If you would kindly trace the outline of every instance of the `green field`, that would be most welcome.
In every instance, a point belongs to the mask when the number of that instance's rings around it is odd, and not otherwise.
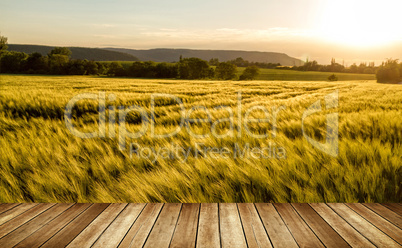
[[[311,81],[197,81],[113,78],[80,76],[42,76],[0,75],[0,202],[400,202],[402,195],[402,85],[385,85],[366,80],[329,82],[312,79],[317,74],[291,71],[287,76],[287,80],[304,75]],[[223,148],[236,146],[267,147],[273,144],[286,150],[286,156],[281,158],[235,157],[230,149],[226,157],[213,156],[213,154],[191,154],[187,158],[176,156],[165,158],[142,157],[134,153],[130,156],[129,149],[120,150],[117,136],[111,138],[108,132],[114,129],[121,130],[116,124],[107,129],[107,138],[82,139],[71,134],[65,125],[64,112],[67,103],[73,96],[85,92],[106,92],[106,100],[112,92],[117,98],[107,100],[107,106],[124,106],[139,105],[149,115],[151,93],[165,93],[174,95],[181,99],[187,111],[200,104],[210,110],[213,120],[230,117],[230,111],[217,107],[224,105],[231,109],[236,119],[239,113],[243,117],[252,106],[265,106],[269,110],[274,106],[284,106],[277,116],[277,135],[262,139],[253,137],[244,131],[238,132],[239,123],[235,120],[234,135],[222,138],[213,135],[203,138],[194,137],[185,128],[171,138],[153,138],[149,129],[142,137],[123,140],[127,148],[132,143],[157,150],[163,148],[175,155],[177,146],[187,150],[202,142],[205,147]],[[305,121],[305,130],[308,135],[321,142],[325,142],[326,130],[326,114],[339,112],[339,154],[335,157],[325,154],[311,145],[303,135],[301,118],[307,107],[319,100],[324,109],[324,96],[339,91],[339,107],[311,115]],[[161,98],[155,102],[155,133],[159,134],[174,130],[180,122],[180,105],[167,98]],[[74,125],[81,131],[93,132],[98,130],[98,104],[95,100],[78,101],[73,111]],[[143,124],[139,113],[127,114],[128,131],[137,132]],[[260,134],[271,131],[272,124],[254,121],[250,126],[251,133]],[[208,123],[193,123],[190,128],[197,134],[210,134],[212,125]],[[227,121],[215,125],[215,132],[222,135],[232,130]],[[261,77],[275,77],[276,70],[263,70]],[[193,111],[191,117],[206,118],[205,110]],[[256,118],[264,118],[264,113],[255,110],[250,116]],[[238,110],[237,94],[241,90],[242,112]],[[373,75],[357,75],[363,77],[373,77]]]
[[[270,80],[293,81],[327,81],[329,76],[333,74],[337,76],[339,81],[362,80],[374,80],[376,79],[374,74],[363,74],[328,72],[303,71],[288,70],[278,69],[260,69],[260,74],[257,78],[257,80]],[[245,68],[238,67],[238,75],[242,75],[241,74]]]
[[[333,74],[337,76],[339,81],[362,80],[375,80],[376,78],[375,74],[364,74],[348,73],[326,72],[304,71],[289,70],[279,69],[260,69],[260,73],[256,80],[265,80],[270,81],[274,80],[287,81],[328,81],[328,77]],[[119,61],[125,69],[129,68],[133,62],[127,61]],[[244,67],[237,67],[237,76],[239,77],[245,69]],[[113,63],[111,62],[102,62],[105,63]]]

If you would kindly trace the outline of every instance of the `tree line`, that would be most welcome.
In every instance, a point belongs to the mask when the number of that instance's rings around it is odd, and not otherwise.
[[[308,61],[301,66],[284,67],[277,63],[268,63],[250,62],[242,58],[238,58],[225,62],[221,62],[217,59],[212,59],[208,62],[199,58],[180,58],[179,62],[174,63],[134,62],[128,67],[124,68],[120,62],[99,62],[84,60],[70,59],[71,51],[65,47],[55,47],[49,54],[45,55],[38,53],[27,54],[22,52],[7,51],[7,38],[0,35],[0,73],[7,73],[49,74],[58,75],[102,75],[122,77],[151,78],[205,79],[236,80],[254,80],[259,74],[259,68],[272,68],[305,71],[339,72],[360,73],[376,73],[378,82],[389,82],[393,83],[402,81],[402,63],[398,63],[398,60],[389,59],[382,63],[379,67],[375,67],[374,63],[362,63],[358,66],[355,64],[347,68],[332,59],[330,65],[321,65],[314,61]],[[237,67],[246,67],[241,75],[237,77]]]
[[[151,61],[143,62],[133,62],[129,67],[123,67],[120,62],[99,62],[75,59],[70,59],[71,51],[65,47],[57,47],[50,51],[50,53],[44,56],[39,53],[28,54],[21,52],[7,51],[7,39],[1,35],[0,40],[0,73],[7,73],[47,74],[56,75],[103,75],[119,77],[154,78],[202,79],[238,80],[253,80],[258,76],[259,70],[257,66],[250,66],[245,69],[239,79],[237,76],[237,66],[229,62],[218,62],[215,66],[211,66],[207,61],[197,58],[180,58],[180,61],[176,63],[156,63]]]

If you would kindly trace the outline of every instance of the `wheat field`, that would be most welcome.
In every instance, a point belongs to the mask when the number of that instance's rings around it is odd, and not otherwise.
[[[402,86],[379,84],[372,80],[366,81],[201,81],[128,79],[79,76],[41,76],[1,75],[0,83],[0,202],[400,202],[402,195]],[[194,137],[185,127],[172,137],[160,139],[155,138],[148,132],[138,138],[125,139],[126,150],[119,149],[118,135],[86,139],[73,136],[66,127],[64,113],[67,102],[74,96],[83,92],[114,94],[115,100],[106,99],[108,106],[141,106],[147,114],[151,112],[151,94],[162,93],[178,96],[187,111],[195,106],[203,106],[211,111],[212,119],[227,118],[230,112],[218,107],[224,105],[233,110],[234,116],[242,115],[253,106],[283,106],[277,117],[276,136],[261,139],[252,137],[246,132],[238,132],[239,123],[234,122],[234,135],[230,137]],[[336,110],[339,116],[339,154],[334,157],[326,154],[315,148],[303,137],[301,120],[303,113],[310,105],[337,90],[339,94],[339,106]],[[201,142],[203,146],[216,148],[240,146],[265,147],[271,146],[282,147],[286,152],[286,156],[279,158],[234,157],[230,149],[226,157],[219,157],[191,154],[187,157],[172,156],[167,159],[139,156],[128,149],[133,142],[139,146],[157,150],[164,147],[168,153],[179,147],[187,151]],[[162,98],[155,102],[155,133],[162,133],[174,130],[181,121],[180,106],[174,101]],[[72,113],[74,126],[82,131],[95,132],[98,127],[98,102],[91,100],[77,102]],[[305,130],[308,135],[324,143],[326,135],[326,116],[331,110],[324,110],[305,119]],[[137,132],[143,123],[139,113],[129,113],[127,117],[127,130]],[[263,133],[273,127],[270,123],[254,122],[249,126],[252,133]],[[202,123],[191,124],[191,131],[198,134],[210,133],[211,123]],[[227,121],[214,126],[217,133],[224,134],[232,129]],[[206,112],[194,110],[192,117],[204,118]],[[238,112],[237,92],[241,92],[242,112]],[[253,111],[251,117],[262,118],[263,112]],[[117,124],[106,130],[119,130]]]

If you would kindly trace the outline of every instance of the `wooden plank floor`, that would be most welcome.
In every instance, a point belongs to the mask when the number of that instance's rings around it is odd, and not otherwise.
[[[101,204],[64,203],[54,204],[0,204],[0,247],[150,247],[292,247],[402,247],[402,207],[401,203],[389,204],[367,203],[363,204],[323,203],[303,204],[233,203],[181,204],[177,203]]]

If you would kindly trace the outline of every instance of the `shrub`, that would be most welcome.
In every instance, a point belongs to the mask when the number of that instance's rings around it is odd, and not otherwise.
[[[243,72],[239,79],[240,80],[254,80],[259,74],[259,68],[255,66],[248,66]]]
[[[328,79],[330,81],[338,81],[338,77],[334,74],[333,74],[329,76]]]

